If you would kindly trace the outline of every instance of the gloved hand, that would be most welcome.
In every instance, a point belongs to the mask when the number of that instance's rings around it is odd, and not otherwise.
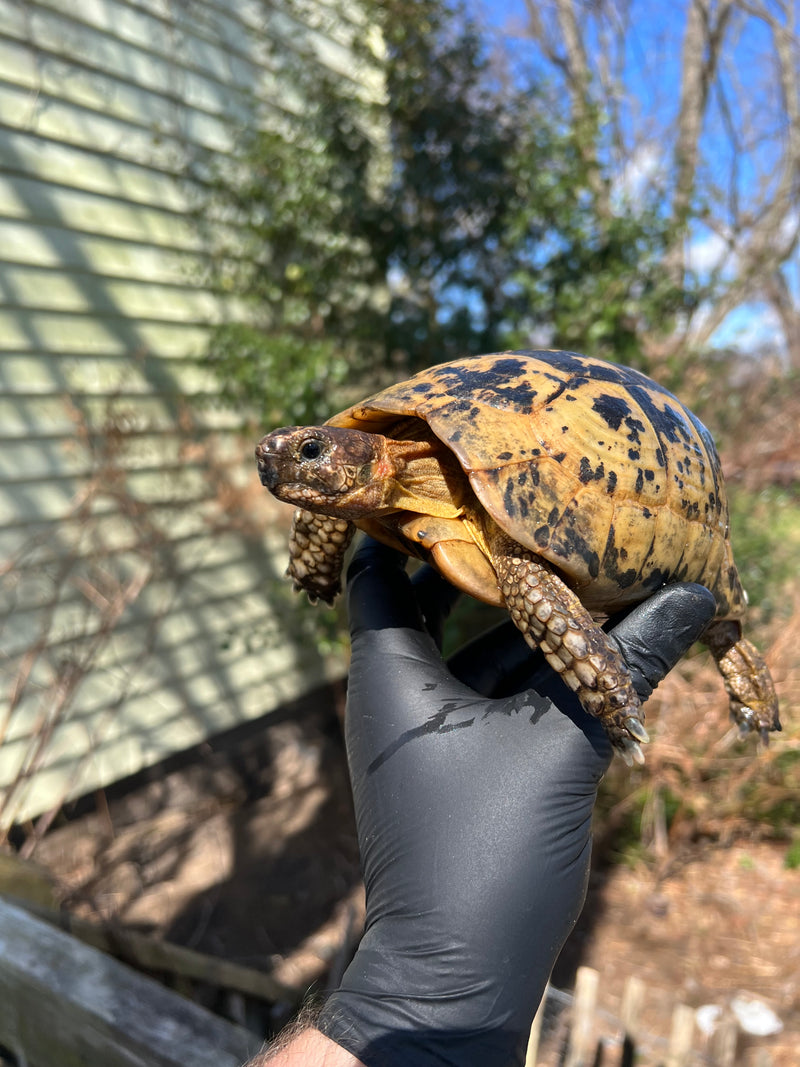
[[[555,961],[583,906],[589,869],[591,816],[599,783],[613,752],[599,722],[589,717],[541,657],[533,655],[509,621],[445,664],[430,633],[438,633],[455,594],[433,571],[421,574],[416,590],[404,570],[405,558],[367,540],[355,557],[347,577],[352,648],[346,727],[347,747],[367,896],[367,928],[353,961],[316,1022],[317,1028],[369,1067],[502,1067],[523,1062],[530,1024]],[[711,593],[697,585],[673,585],[659,592],[616,625],[613,634],[643,699],[700,634],[716,610]]]

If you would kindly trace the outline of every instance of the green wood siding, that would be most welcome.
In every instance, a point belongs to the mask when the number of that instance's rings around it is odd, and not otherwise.
[[[203,287],[203,243],[191,220],[192,188],[184,177],[186,162],[197,149],[228,152],[236,126],[251,120],[251,106],[297,106],[276,86],[265,41],[277,35],[290,48],[301,33],[314,43],[319,60],[372,93],[379,90],[374,71],[356,69],[346,45],[353,28],[324,3],[307,3],[300,21],[263,2],[147,0],[0,0],[0,562],[0,826],[37,815],[249,718],[259,717],[328,677],[332,668],[306,643],[285,639],[295,613],[279,582],[285,561],[285,513],[268,503],[253,474],[252,441],[239,436],[237,415],[207,403],[217,388],[202,359],[207,329],[220,315],[218,296]]]

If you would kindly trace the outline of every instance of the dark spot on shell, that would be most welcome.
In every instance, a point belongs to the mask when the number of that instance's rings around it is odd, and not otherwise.
[[[670,577],[670,573],[660,568],[655,568],[642,582],[643,587],[649,591],[654,591],[664,586]]]
[[[628,457],[631,461],[635,462],[640,459],[640,452],[635,449],[628,449]]]
[[[642,491],[644,482],[642,469],[638,468],[637,475],[635,485],[635,490],[638,494]],[[638,452],[637,457],[638,459]]]
[[[503,461],[507,461],[511,459],[513,455],[513,453],[509,451],[504,451],[497,456],[498,460]]]
[[[548,525],[543,525],[534,532],[534,541],[540,548],[544,548],[548,546],[550,539],[550,529]]]
[[[527,366],[525,359],[536,354],[532,352],[519,352],[516,359],[514,354],[492,359],[482,356],[456,361],[423,373],[434,379],[438,395],[452,398],[451,404],[465,397],[471,405],[480,400],[495,407],[530,413],[538,392],[525,377]]]
[[[623,418],[630,415],[631,410],[629,405],[623,398],[606,394],[602,394],[594,399],[592,407],[604,420],[611,429],[618,431],[622,423]]]
[[[601,461],[595,470],[592,469],[590,461],[587,457],[582,457],[580,465],[579,478],[582,483],[586,484],[594,480],[602,480],[605,475],[604,463]]]
[[[504,495],[504,507],[506,512],[511,519],[516,518],[518,513],[517,500],[514,491],[513,481],[510,478],[506,483]]]
[[[607,480],[607,492],[609,495],[614,493],[616,487],[618,478],[616,472],[612,470],[609,472]]]
[[[645,426],[640,420],[628,415],[624,420],[629,432],[627,436],[628,440],[637,445],[641,443],[640,433],[645,431]]]
[[[583,560],[591,577],[597,578],[600,568],[600,560],[597,552],[591,549],[584,537],[576,530],[573,520],[568,511],[564,513],[567,521],[562,523],[558,531],[558,542],[552,546],[561,557],[567,559],[578,558]]]
[[[650,469],[645,469],[644,474],[646,480],[650,482],[654,481],[654,472]]]
[[[628,554],[624,547],[615,545],[615,528],[612,522],[609,531],[603,557],[603,571],[622,588],[627,588],[635,582],[637,575],[635,568],[622,570],[619,565],[620,561],[624,562]]]
[[[551,526],[555,526],[558,522],[560,513],[557,507],[553,507],[548,517],[548,524]]]
[[[411,388],[414,393],[421,394],[428,394],[433,388],[433,383],[426,381],[421,381],[413,384]]]
[[[519,473],[517,480],[517,484],[520,486],[524,486],[527,480],[528,474],[528,470],[524,470]]]
[[[666,465],[665,457],[663,452],[660,447],[655,450],[655,457],[658,464],[663,467]]]
[[[556,454],[552,457],[557,463],[562,463],[568,453],[564,452],[559,452],[561,453]]]

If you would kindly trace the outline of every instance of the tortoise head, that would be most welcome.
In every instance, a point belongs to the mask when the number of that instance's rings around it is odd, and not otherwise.
[[[311,511],[356,520],[384,506],[385,479],[394,473],[394,466],[386,461],[386,438],[357,430],[326,426],[294,427],[276,429],[260,441],[255,450],[261,483],[279,499]]]

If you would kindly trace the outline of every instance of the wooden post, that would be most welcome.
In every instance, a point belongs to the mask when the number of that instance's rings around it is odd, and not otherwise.
[[[260,1038],[218,1017],[63,932],[52,927],[0,898],[0,1044],[16,1054],[21,1062],[54,1065],[80,1064],[84,1067],[228,1067],[237,1067],[260,1048]]]
[[[715,1067],[732,1067],[735,1062],[739,1028],[736,1018],[731,1012],[726,1011],[719,1020],[711,1038],[710,1046],[711,1060]]]
[[[526,1054],[525,1067],[537,1067],[538,1053],[539,1045],[547,995],[545,990],[538,1008],[532,1024]]]
[[[565,1067],[587,1067],[595,1061],[594,1023],[599,979],[599,972],[587,967],[580,967],[577,972],[571,1031]]]
[[[620,1015],[623,1037],[623,1045],[621,1067],[629,1067],[635,1062],[636,1048],[639,1039],[641,1010],[644,1002],[645,990],[644,982],[636,976],[630,976],[626,982],[623,992]]]
[[[670,1038],[665,1067],[688,1067],[691,1053],[695,1027],[695,1015],[693,1010],[686,1005],[680,1004],[675,1007],[672,1018]]]

